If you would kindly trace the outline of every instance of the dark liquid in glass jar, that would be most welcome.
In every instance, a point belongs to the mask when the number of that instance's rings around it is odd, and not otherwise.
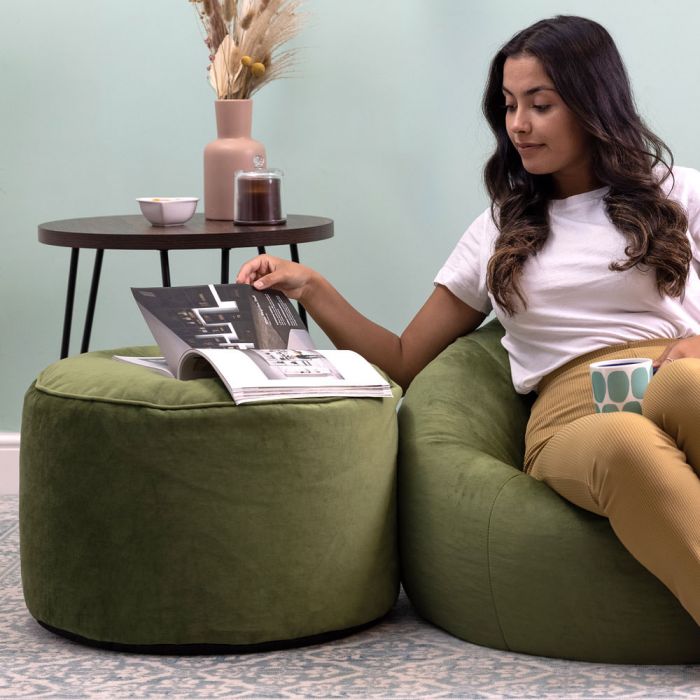
[[[261,224],[282,223],[286,220],[282,213],[281,200],[281,181],[279,178],[251,177],[241,176],[236,179],[236,210],[235,219],[236,223],[255,224]]]

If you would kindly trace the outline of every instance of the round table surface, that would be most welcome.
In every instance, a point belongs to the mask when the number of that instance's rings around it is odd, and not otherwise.
[[[333,236],[333,219],[321,217],[289,214],[284,224],[270,225],[238,225],[230,221],[205,220],[204,214],[196,214],[187,224],[165,227],[153,226],[140,214],[130,215],[71,219],[41,223],[38,228],[38,240],[43,244],[75,248],[147,250],[162,250],[251,247],[303,243],[327,239]]]

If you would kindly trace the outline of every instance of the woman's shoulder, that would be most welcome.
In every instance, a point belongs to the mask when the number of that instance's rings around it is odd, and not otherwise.
[[[700,172],[696,168],[674,165],[669,173],[668,169],[664,166],[658,166],[655,170],[661,181],[661,186],[667,196],[686,205],[690,202],[700,202]]]
[[[497,210],[492,212],[491,207],[488,207],[472,221],[463,233],[457,243],[456,250],[461,252],[468,251],[471,256],[479,251],[483,252],[492,248],[495,240],[498,236],[499,230],[494,218],[498,216]]]
[[[482,235],[488,234],[493,235],[498,235],[498,228],[497,221],[499,214],[498,206],[494,205],[493,207],[489,206],[483,210],[481,214],[474,219],[467,231],[474,230]]]

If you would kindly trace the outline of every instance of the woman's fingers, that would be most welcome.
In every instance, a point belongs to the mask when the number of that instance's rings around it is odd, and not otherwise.
[[[658,368],[665,362],[669,352],[671,346],[669,344],[664,350],[660,356],[656,358],[653,362],[653,368]]]
[[[284,275],[277,272],[270,272],[270,273],[258,278],[252,285],[257,289],[274,288],[276,284],[282,286],[284,283]]]
[[[243,264],[239,270],[235,281],[239,284],[251,284],[252,281],[259,268],[259,262],[256,258]]]
[[[265,289],[276,289],[282,291],[291,298],[298,298],[309,276],[308,269],[296,263],[265,254],[257,256],[243,265],[240,269],[236,279],[237,283],[249,284],[260,290]]]
[[[268,254],[259,255],[245,263],[241,267],[236,278],[236,282],[242,284],[253,284],[258,279],[264,276],[274,269],[271,258]]]
[[[676,360],[687,358],[700,358],[700,336],[692,336],[669,343],[662,353],[652,365],[658,369]]]

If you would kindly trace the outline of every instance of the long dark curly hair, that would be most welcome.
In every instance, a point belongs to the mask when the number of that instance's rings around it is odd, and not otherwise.
[[[593,173],[602,186],[610,187],[604,201],[609,218],[627,239],[626,260],[611,262],[610,270],[623,271],[635,267],[655,270],[657,287],[660,294],[678,298],[683,293],[691,259],[691,250],[686,234],[688,220],[682,206],[665,196],[661,186],[672,173],[673,156],[667,146],[643,122],[636,110],[626,69],[613,40],[604,27],[594,21],[574,16],[557,16],[537,23],[518,33],[500,49],[492,62],[483,100],[483,111],[496,139],[496,150],[485,165],[484,178],[492,203],[492,214],[500,232],[488,268],[488,287],[498,304],[511,316],[516,312],[517,300],[524,308],[528,305],[519,283],[525,262],[541,250],[549,234],[548,203],[554,193],[551,175],[534,175],[527,172],[506,131],[503,86],[503,68],[507,57],[527,55],[538,58],[561,98],[590,137]]]

